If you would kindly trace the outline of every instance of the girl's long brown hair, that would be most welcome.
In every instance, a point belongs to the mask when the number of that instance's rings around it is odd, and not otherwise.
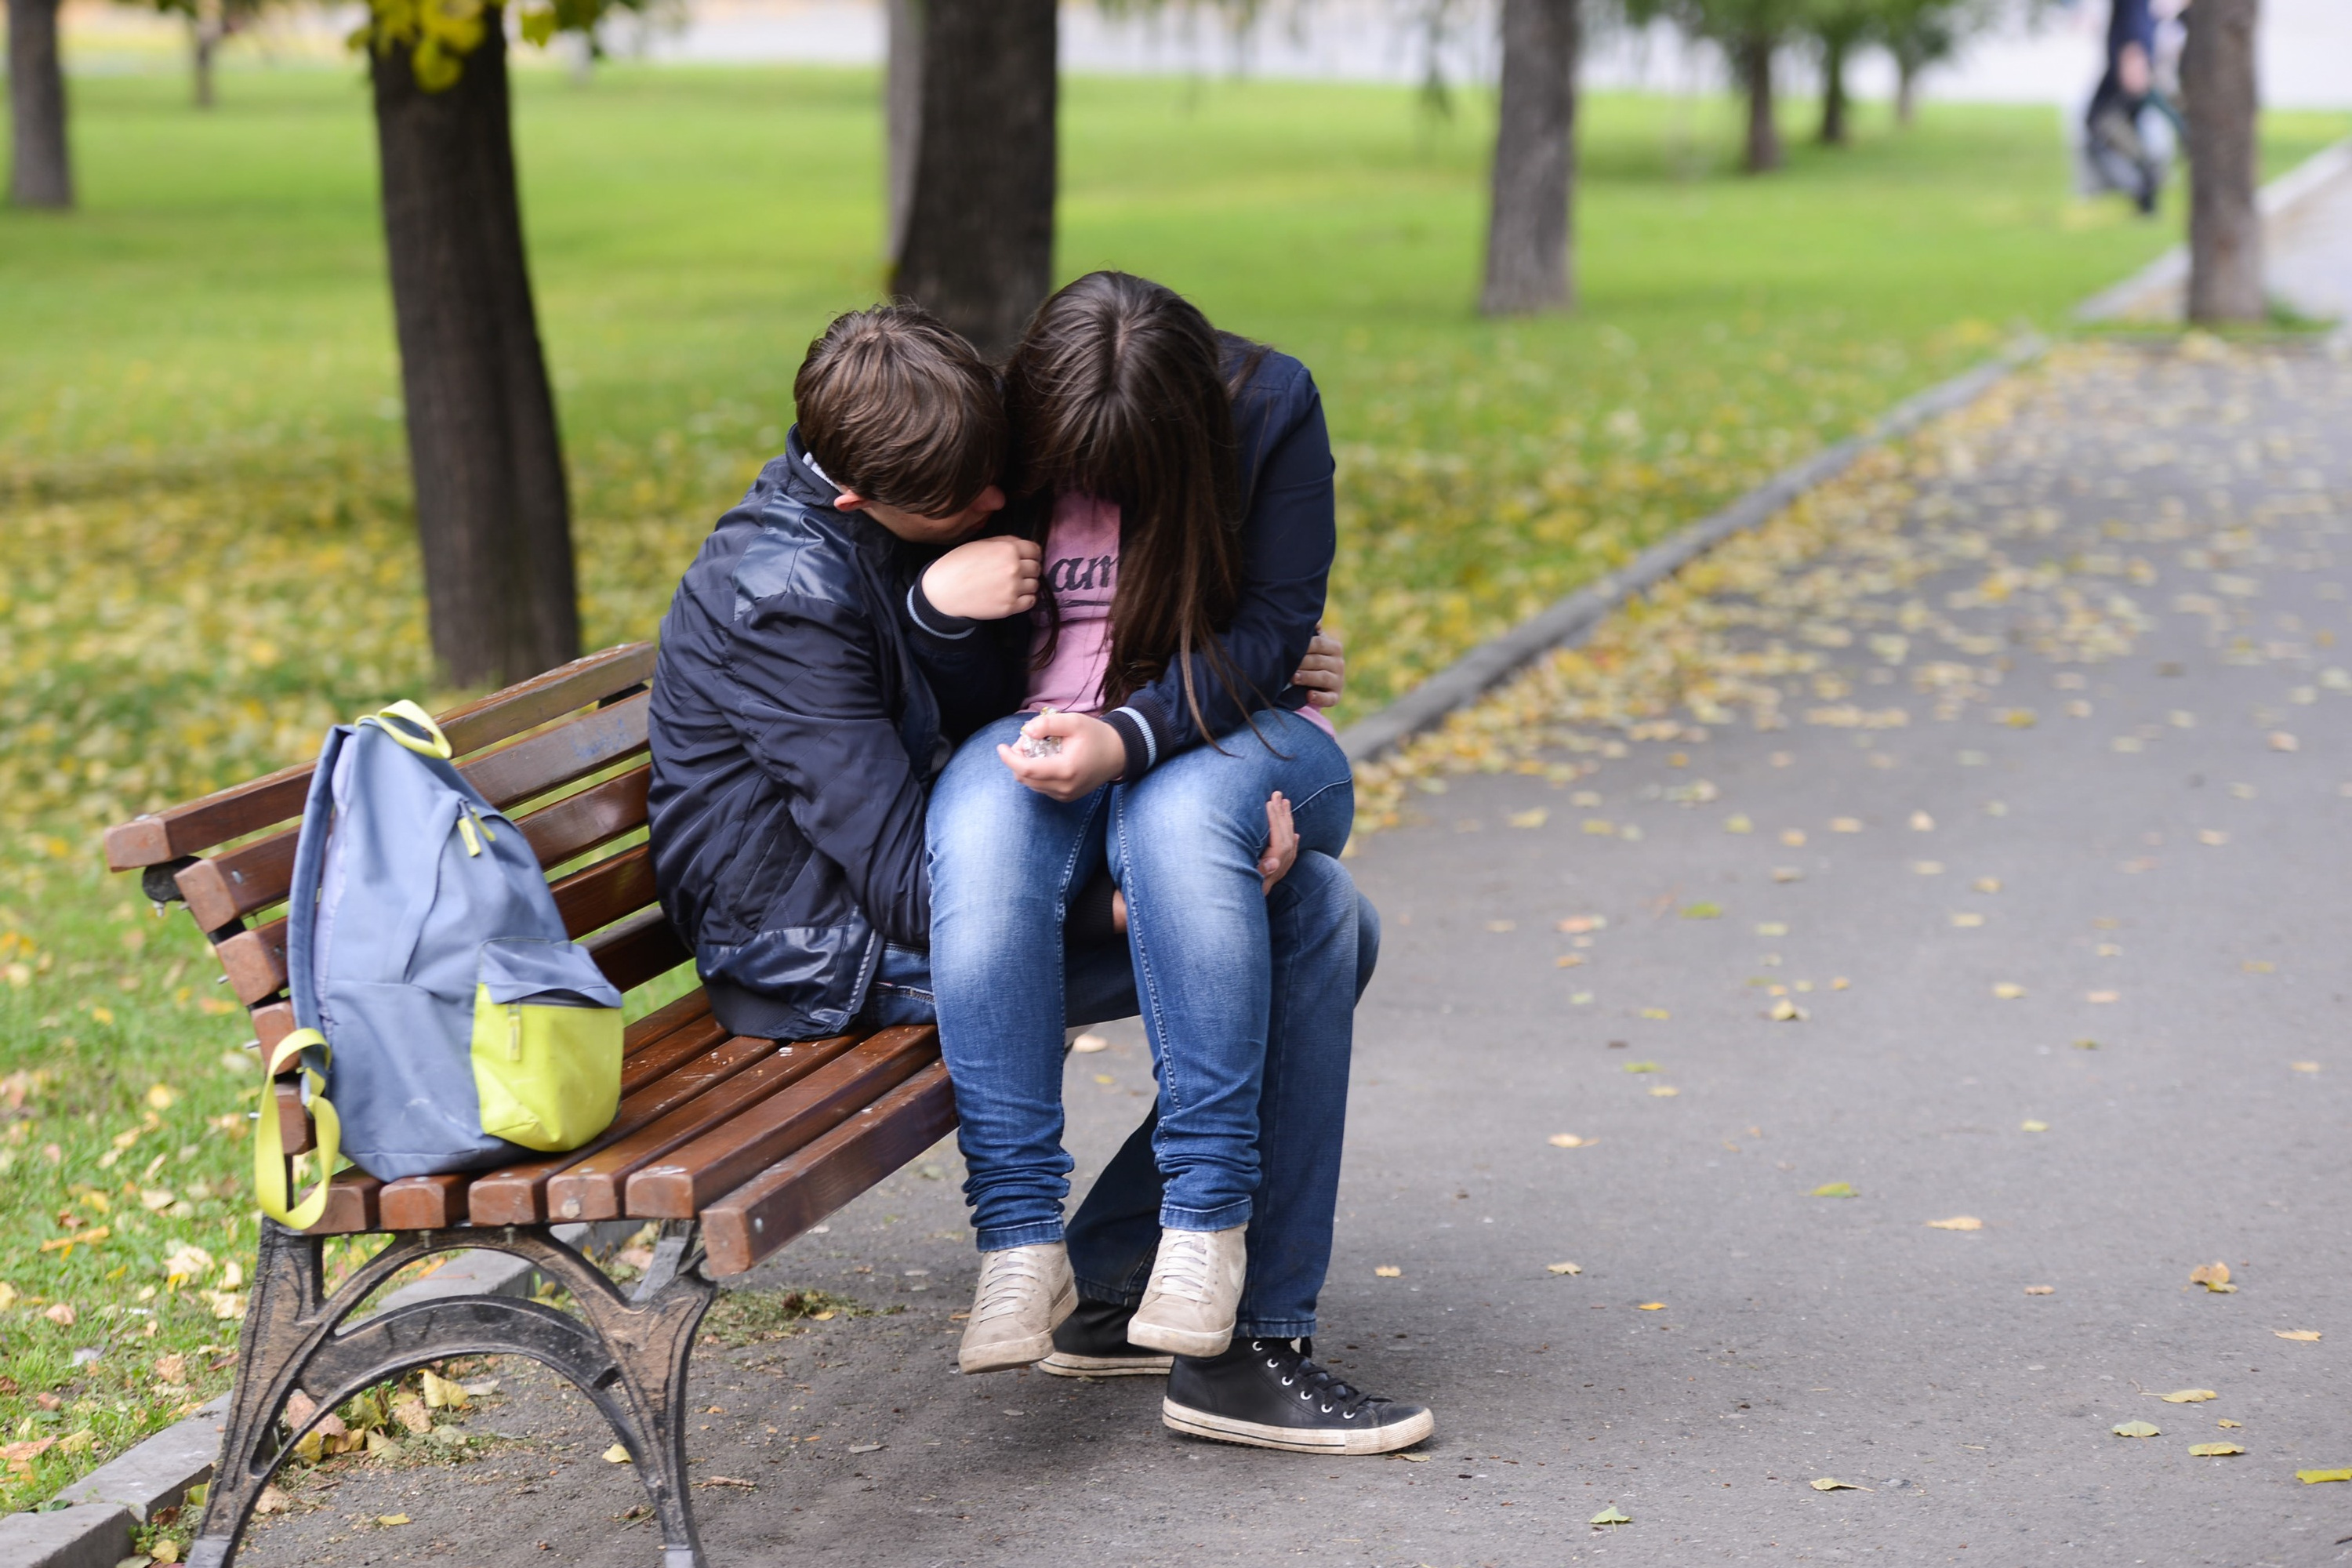
[[[1177,663],[1191,714],[1204,738],[1214,738],[1193,678],[1195,653],[1246,714],[1252,710],[1217,635],[1229,626],[1240,592],[1242,503],[1233,388],[1223,374],[1224,343],[1198,309],[1166,287],[1118,271],[1097,271],[1072,281],[1042,304],[1006,367],[1006,399],[1017,451],[1014,489],[1050,507],[1051,496],[1075,491],[1114,503],[1121,510],[1119,570],[1110,612],[1110,650],[1100,693],[1105,708],[1115,708]],[[1054,638],[1050,633],[1038,658],[1050,660]]]

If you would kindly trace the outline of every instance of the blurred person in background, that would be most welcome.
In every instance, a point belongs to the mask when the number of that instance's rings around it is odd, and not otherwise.
[[[2179,140],[2180,123],[2167,84],[2177,78],[2159,79],[2159,66],[2177,68],[2179,19],[2186,12],[2186,0],[2112,0],[2103,75],[2086,110],[2084,152],[2093,190],[2114,190],[2129,195],[2141,214],[2152,214]]]

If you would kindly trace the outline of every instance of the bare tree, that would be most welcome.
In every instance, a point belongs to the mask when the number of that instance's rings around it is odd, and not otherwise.
[[[1580,0],[1504,0],[1501,19],[1503,50],[1499,117],[1492,174],[1492,193],[1486,276],[1479,309],[1488,316],[1570,309],[1576,300],[1572,264],[1577,72],[1580,41]]]
[[[9,78],[12,126],[11,203],[26,207],[69,208],[75,204],[67,136],[67,100],[60,58],[58,24],[58,0],[7,0]]]
[[[1818,141],[1825,146],[1844,146],[1850,142],[1850,98],[1846,79],[1846,67],[1853,51],[1865,40],[1885,8],[1878,0],[1820,0],[1809,9],[1804,25],[1817,47],[1820,64],[1822,98]]]
[[[2189,317],[2200,322],[2257,321],[2265,315],[2262,225],[2256,199],[2256,121],[2258,103],[2254,47],[2259,0],[2196,0],[2188,12],[2188,34],[2181,64],[2181,88],[2187,116],[2187,151],[2190,177]]]
[[[510,127],[506,39],[499,11],[490,9],[454,81],[404,47],[371,51],[384,222],[432,641],[451,679],[467,685],[511,683],[577,656],[579,634],[566,479],[525,257]]]
[[[1057,24],[1055,0],[919,0],[905,12],[919,15],[922,34],[914,47],[920,75],[902,226],[893,263],[893,289],[924,304],[989,354],[1008,352],[1050,287],[1056,183]]]

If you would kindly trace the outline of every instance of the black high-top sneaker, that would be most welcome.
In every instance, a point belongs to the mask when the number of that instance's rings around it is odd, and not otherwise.
[[[1132,1344],[1125,1335],[1135,1308],[1122,1304],[1100,1302],[1080,1297],[1076,1310],[1054,1330],[1052,1352],[1036,1365],[1041,1372],[1066,1377],[1100,1377],[1167,1374],[1172,1359],[1170,1354]]]
[[[1311,1340],[1254,1339],[1235,1342],[1226,1353],[1213,1358],[1177,1357],[1163,1402],[1163,1424],[1179,1432],[1227,1442],[1303,1452],[1351,1456],[1382,1454],[1412,1447],[1433,1435],[1433,1415],[1425,1406],[1378,1397],[1358,1391],[1311,1359]]]

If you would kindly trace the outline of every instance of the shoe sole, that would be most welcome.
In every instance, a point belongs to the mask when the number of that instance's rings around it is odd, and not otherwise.
[[[1213,1358],[1222,1354],[1229,1348],[1234,1330],[1230,1324],[1221,1332],[1188,1331],[1146,1321],[1139,1312],[1130,1322],[1128,1331],[1128,1339],[1131,1343],[1155,1350],[1202,1359]]]
[[[1056,1351],[1036,1364],[1039,1371],[1055,1376],[1096,1378],[1133,1375],[1167,1375],[1171,1369],[1172,1355],[1122,1356],[1091,1356]]]
[[[1246,1422],[1181,1405],[1171,1398],[1163,1398],[1163,1425],[1180,1433],[1223,1442],[1296,1452],[1344,1456],[1374,1456],[1411,1447],[1434,1435],[1433,1413],[1424,1410],[1416,1416],[1387,1426],[1354,1431],[1305,1429]]]
[[[1075,1312],[1078,1301],[1074,1284],[1056,1296],[1045,1331],[1022,1340],[1003,1342],[978,1355],[959,1347],[959,1370],[965,1375],[975,1375],[1035,1365],[1052,1351],[1052,1331]]]

